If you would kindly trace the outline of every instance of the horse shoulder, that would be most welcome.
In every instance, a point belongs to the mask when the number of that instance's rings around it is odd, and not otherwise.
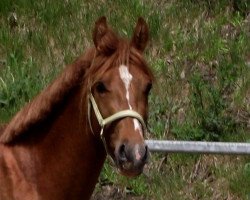
[[[7,164],[5,160],[5,156],[4,154],[6,147],[2,144],[0,142],[0,181],[0,199],[14,199],[12,192],[11,182]],[[3,127],[0,127],[1,129],[0,134],[1,134]]]

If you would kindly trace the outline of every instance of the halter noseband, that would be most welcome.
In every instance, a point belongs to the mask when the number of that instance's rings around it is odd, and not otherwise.
[[[146,132],[147,128],[143,118],[142,117],[138,112],[131,110],[123,110],[116,113],[104,119],[103,118],[99,110],[95,100],[91,92],[90,92],[89,96],[88,115],[88,119],[90,128],[93,134],[94,132],[91,123],[90,112],[91,106],[92,104],[93,109],[99,124],[101,127],[101,129],[100,136],[103,143],[106,151],[108,155],[108,153],[105,139],[103,135],[103,132],[105,125],[109,124],[119,119],[125,118],[127,117],[131,117],[136,119],[140,122],[142,126],[143,132]]]

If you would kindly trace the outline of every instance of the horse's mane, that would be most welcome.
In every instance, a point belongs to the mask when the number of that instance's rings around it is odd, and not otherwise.
[[[12,141],[17,137],[23,133],[31,128],[35,124],[40,122],[45,119],[52,112],[54,107],[63,100],[66,95],[69,94],[72,89],[81,84],[86,70],[89,67],[94,55],[94,50],[92,49],[86,52],[84,56],[79,57],[73,64],[67,66],[58,78],[50,85],[46,88],[30,102],[23,107],[12,119],[8,124],[0,128],[0,142],[4,143],[8,143]]]

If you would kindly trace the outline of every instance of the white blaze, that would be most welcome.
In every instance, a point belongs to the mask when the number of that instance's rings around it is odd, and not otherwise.
[[[130,110],[132,110],[132,106],[131,106],[129,98],[130,98],[129,91],[129,87],[131,83],[133,77],[130,73],[127,66],[123,65],[122,64],[119,68],[120,77],[123,82],[125,86],[126,92],[126,97],[128,104]],[[140,134],[142,135],[141,127],[140,124],[137,119],[133,119],[135,130],[139,130]]]
[[[125,86],[126,90],[126,98],[128,102],[129,107],[132,111],[132,108],[129,102],[129,87],[133,77],[132,76],[128,70],[128,67],[124,65],[121,65],[119,68],[119,70],[120,76]]]

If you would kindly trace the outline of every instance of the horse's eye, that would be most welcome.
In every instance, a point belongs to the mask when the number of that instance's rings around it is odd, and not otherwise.
[[[104,83],[100,82],[98,82],[96,86],[96,89],[98,93],[104,93],[108,91],[105,86]]]
[[[152,83],[148,83],[145,90],[145,94],[147,94],[148,95],[152,87]]]

